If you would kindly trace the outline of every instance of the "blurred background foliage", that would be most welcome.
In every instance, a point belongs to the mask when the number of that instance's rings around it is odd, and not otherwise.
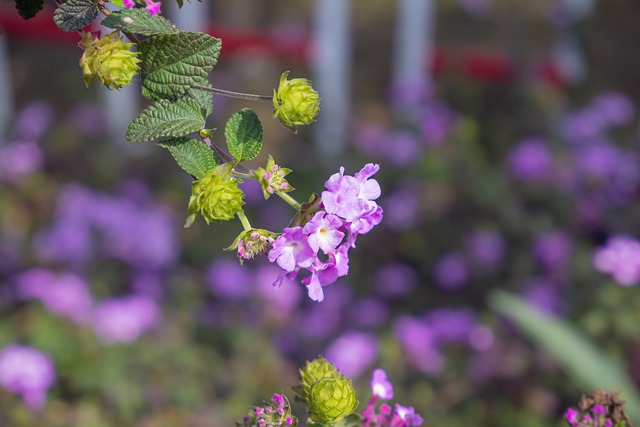
[[[395,386],[396,401],[414,406],[430,426],[561,426],[561,413],[608,372],[615,372],[631,401],[640,378],[640,293],[597,272],[592,263],[593,252],[615,234],[638,235],[638,116],[640,61],[634,53],[640,40],[638,3],[620,0],[586,1],[440,0],[434,3],[432,58],[422,81],[392,86],[396,1],[351,2],[350,114],[343,152],[333,163],[321,162],[321,145],[312,143],[313,125],[294,136],[271,119],[271,105],[251,105],[264,121],[266,150],[252,165],[263,166],[268,152],[293,172],[289,177],[298,200],[304,200],[343,164],[351,175],[367,162],[379,163],[385,215],[382,225],[361,239],[351,259],[349,276],[326,288],[325,302],[313,303],[297,281],[270,288],[278,270],[261,259],[240,267],[232,253],[223,252],[241,229],[240,224],[196,224],[183,230],[191,181],[162,148],[127,143],[103,89],[83,86],[75,41],[38,38],[28,22],[20,33],[12,26],[12,2],[0,1],[0,31],[13,101],[0,142],[0,350],[17,343],[40,351],[51,360],[56,379],[46,382],[46,369],[36,364],[25,375],[48,392],[43,405],[32,405],[10,385],[11,374],[29,365],[23,360],[0,363],[0,426],[227,426],[241,419],[247,408],[291,387],[303,362],[323,353],[357,383],[361,403],[368,399],[371,370],[383,367]],[[312,2],[277,0],[220,2],[207,0],[211,27],[229,35],[231,53],[223,52],[210,80],[217,87],[269,94],[287,68],[296,77],[314,74],[308,60],[315,10]],[[264,201],[258,186],[245,182],[248,217],[258,226],[279,231],[294,213],[276,200]],[[214,97],[215,127],[246,104]],[[244,35],[275,40],[276,49],[232,48]],[[584,378],[584,366],[593,366],[592,382]],[[574,5],[591,5],[587,13]]]

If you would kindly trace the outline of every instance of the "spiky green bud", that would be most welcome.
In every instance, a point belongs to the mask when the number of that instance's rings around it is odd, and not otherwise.
[[[80,60],[80,66],[82,67],[84,80],[87,87],[96,79],[100,81],[108,88],[114,88],[118,90],[124,86],[130,85],[132,79],[139,69],[138,62],[141,60],[138,58],[139,52],[132,52],[130,49],[135,43],[124,43],[118,30],[101,38],[98,37],[97,33],[86,33],[79,45],[85,50]]]
[[[190,197],[188,211],[189,215],[184,226],[189,227],[199,215],[203,216],[208,225],[211,220],[218,222],[233,219],[236,213],[241,212],[244,204],[243,198],[244,194],[238,185],[241,181],[232,175],[233,165],[228,162],[211,170],[203,177],[192,184],[192,196]]]
[[[313,89],[309,80],[304,78],[295,78],[291,80],[287,80],[290,71],[286,71],[281,76],[278,89],[274,91],[273,99],[274,109],[273,114],[274,118],[278,118],[283,125],[291,130],[295,130],[295,126],[300,125],[304,125],[312,123],[319,111],[319,97],[318,92]]]
[[[299,374],[300,386],[294,387],[294,391],[304,399],[308,399],[311,389],[315,382],[321,379],[339,376],[340,374],[333,364],[320,356],[312,361],[307,361],[305,367],[299,370]]]
[[[314,383],[308,396],[308,400],[310,405],[310,418],[313,422],[320,423],[326,423],[332,425],[337,423],[347,416],[352,414],[356,409],[359,403],[356,398],[356,394],[351,379],[346,379],[343,375],[324,378],[319,380]]]
[[[254,171],[254,175],[262,187],[264,197],[267,199],[273,194],[277,192],[289,192],[295,190],[284,177],[293,171],[287,168],[284,168],[275,163],[275,161],[270,154],[265,168],[259,168]]]

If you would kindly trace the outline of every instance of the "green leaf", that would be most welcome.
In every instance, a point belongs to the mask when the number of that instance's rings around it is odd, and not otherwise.
[[[109,28],[122,30],[136,34],[151,36],[161,34],[172,34],[181,32],[178,28],[166,18],[158,14],[151,16],[147,10],[143,8],[131,8],[131,9],[114,12],[109,15],[103,20],[101,24]]]
[[[92,23],[98,15],[98,10],[97,3],[93,0],[68,0],[56,9],[53,19],[57,26],[63,31],[77,31]]]
[[[263,129],[260,121],[257,115],[253,110],[245,108],[233,115],[228,121],[225,128],[225,136],[229,151],[235,158],[239,162],[252,159],[256,157],[262,148],[263,134]]]
[[[183,137],[162,141],[157,144],[168,149],[180,167],[197,179],[201,179],[205,174],[214,168],[219,164],[215,155],[211,149],[201,142],[195,139]]]
[[[124,0],[110,0],[113,4],[121,8],[123,8],[125,7],[123,1]]]
[[[186,92],[186,95],[198,101],[201,107],[204,111],[205,118],[213,113],[213,93],[193,88],[189,88]],[[202,86],[211,88],[212,87],[211,83],[206,80],[204,80],[194,85],[195,86]]]
[[[160,100],[151,105],[141,112],[139,116],[129,125],[126,135],[127,140],[133,142],[139,142],[150,141],[157,138],[164,137],[174,137],[183,136],[199,130],[203,128],[205,123],[203,112],[197,100],[188,98],[181,98],[173,102],[166,100]]]
[[[152,99],[174,98],[183,94],[191,87],[203,81],[215,65],[221,48],[221,40],[203,33],[182,32],[175,34],[167,34],[155,36],[141,42],[138,47],[141,54],[141,62],[142,92],[143,96]]]
[[[599,388],[604,390],[621,392],[621,398],[627,401],[626,409],[630,416],[636,420],[640,419],[640,395],[629,379],[629,375],[620,361],[604,353],[587,337],[578,331],[569,323],[561,319],[536,310],[517,298],[501,291],[497,291],[490,296],[490,304],[494,309],[508,317],[517,324],[524,334],[528,335],[533,341],[544,348],[559,361],[563,364],[571,378],[575,381],[577,386],[588,392]]]
[[[42,9],[44,4],[44,0],[15,0],[16,9],[21,17],[28,19],[33,17]]]

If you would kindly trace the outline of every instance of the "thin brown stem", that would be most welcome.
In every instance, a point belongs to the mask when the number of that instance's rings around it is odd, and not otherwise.
[[[211,88],[203,86],[194,86],[195,89],[197,89],[228,97],[254,101],[272,101],[272,96],[261,95],[230,91],[216,88]]]
[[[97,0],[97,5],[100,12],[106,16],[110,15],[111,11],[105,6],[105,0]],[[137,37],[133,34],[129,32],[126,31],[122,31],[127,37],[130,41],[138,45],[139,41]]]

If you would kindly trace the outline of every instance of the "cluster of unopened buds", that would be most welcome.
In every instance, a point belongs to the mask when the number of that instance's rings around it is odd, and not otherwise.
[[[298,423],[297,417],[291,415],[291,409],[288,399],[282,394],[275,393],[271,399],[271,403],[265,401],[263,406],[250,408],[247,416],[245,416],[242,423],[237,423],[238,427],[242,426],[245,427],[295,427]]]
[[[632,427],[631,421],[624,411],[624,401],[619,398],[617,394],[604,392],[600,390],[596,390],[592,396],[583,396],[578,405],[578,409],[568,408],[565,412],[564,417],[567,423],[572,427]]]

